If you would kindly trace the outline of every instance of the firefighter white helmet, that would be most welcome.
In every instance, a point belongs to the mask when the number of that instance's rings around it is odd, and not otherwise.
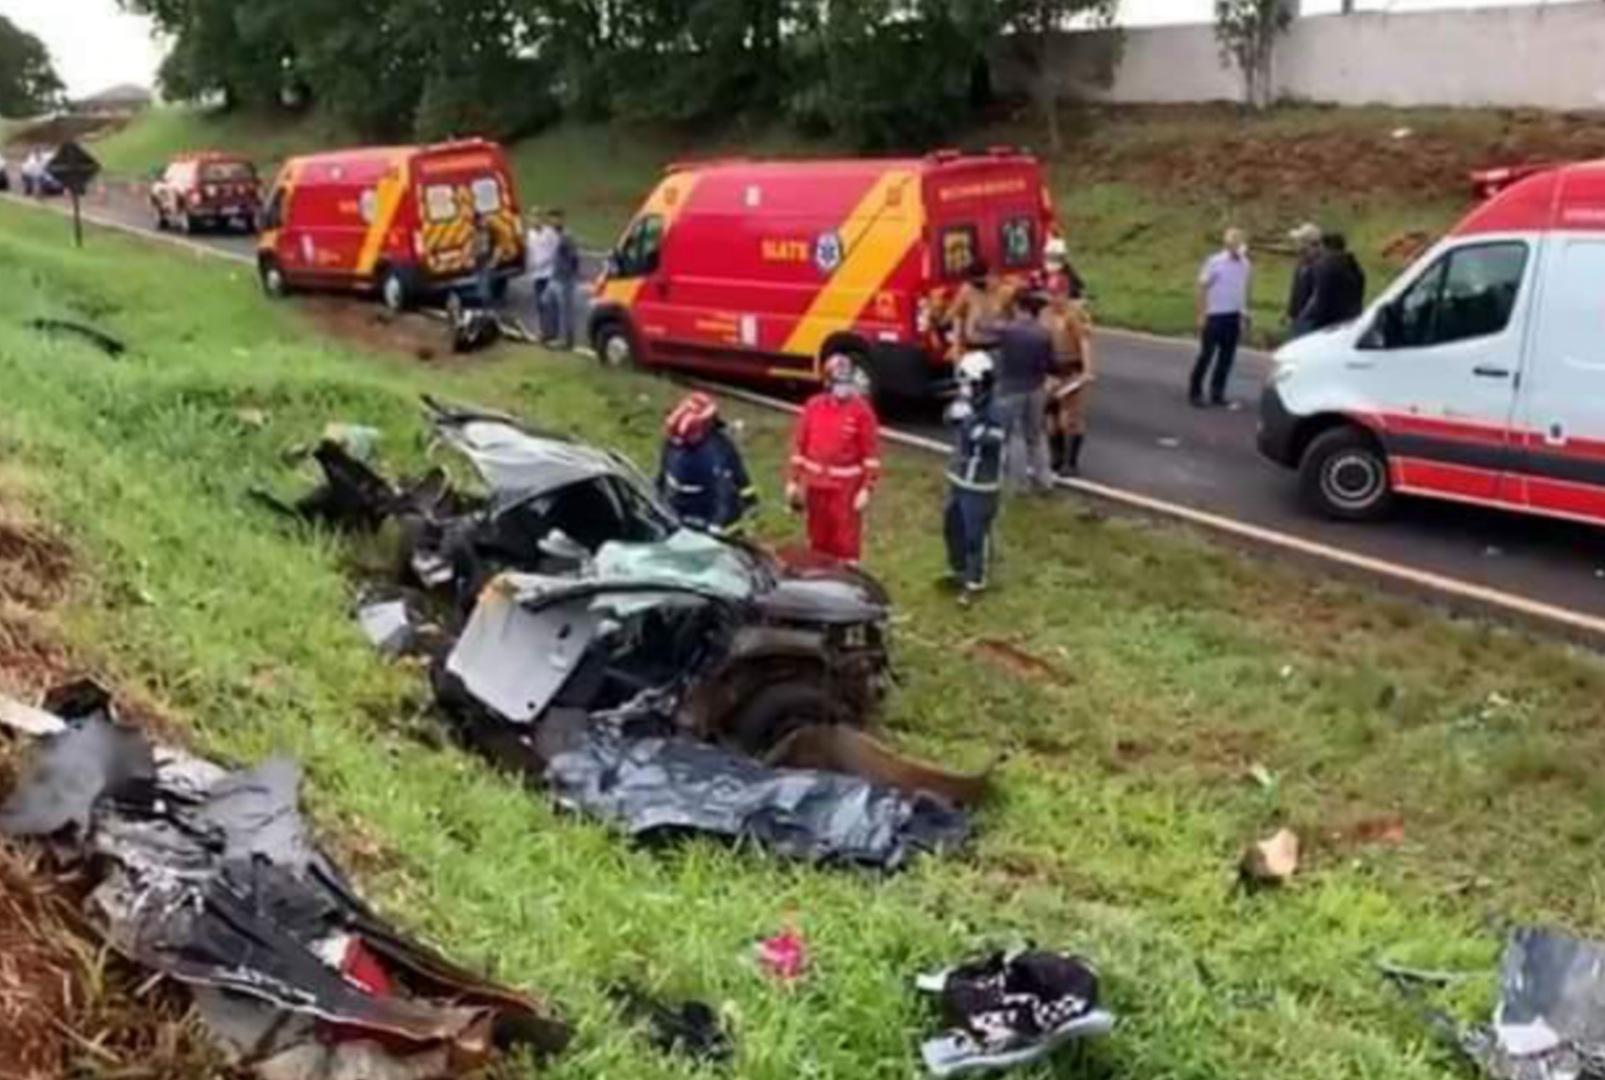
[[[961,386],[975,387],[987,384],[992,380],[995,370],[995,364],[991,355],[983,351],[971,351],[962,356],[956,367],[956,378]]]
[[[1044,246],[1044,261],[1047,266],[1056,268],[1064,266],[1068,260],[1068,248],[1064,239],[1058,236],[1054,236],[1047,239]]]

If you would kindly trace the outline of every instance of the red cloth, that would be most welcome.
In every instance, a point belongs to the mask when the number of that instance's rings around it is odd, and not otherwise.
[[[870,404],[858,394],[841,400],[827,391],[815,395],[806,402],[795,427],[788,479],[811,491],[818,488],[856,492],[861,488],[875,486],[880,474],[878,421]]]
[[[804,508],[810,549],[816,553],[849,563],[858,563],[861,557],[862,515],[852,506],[859,489],[821,486],[808,486],[805,490]]]

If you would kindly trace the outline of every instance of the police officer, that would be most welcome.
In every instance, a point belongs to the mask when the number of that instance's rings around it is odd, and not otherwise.
[[[861,559],[862,517],[881,471],[878,419],[864,394],[862,378],[849,355],[835,354],[827,359],[824,370],[826,389],[806,401],[795,427],[785,495],[790,506],[804,511],[810,550],[855,566]]]
[[[986,352],[976,351],[966,354],[956,367],[960,396],[947,410],[946,418],[955,435],[947,472],[948,494],[944,520],[944,532],[952,580],[961,587],[959,603],[967,605],[986,587],[991,533],[999,502],[1006,432],[995,411],[993,397],[995,370],[993,358]]]
[[[728,434],[713,397],[696,391],[686,396],[667,415],[658,482],[659,491],[686,526],[720,535],[733,530],[758,499],[739,451]]]

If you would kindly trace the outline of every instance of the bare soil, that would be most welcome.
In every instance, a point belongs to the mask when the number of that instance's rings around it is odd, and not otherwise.
[[[107,136],[127,125],[132,117],[77,116],[65,115],[48,119],[12,132],[6,142],[7,147],[29,148],[37,146],[54,148],[67,141],[88,140]]]
[[[396,315],[377,303],[343,296],[307,296],[296,301],[300,311],[322,333],[364,348],[401,354],[423,362],[449,361],[457,359],[451,350],[446,325],[419,313]]]
[[[1547,112],[1426,112],[1418,115],[1399,110],[1304,110],[1295,124],[1274,114],[1261,120],[1220,105],[1087,110],[1080,120],[1088,134],[1067,146],[1066,163],[1072,174],[1086,181],[1129,181],[1184,197],[1205,193],[1241,201],[1296,201],[1318,196],[1364,198],[1387,196],[1410,201],[1470,197],[1469,173],[1477,169],[1532,162],[1554,162],[1605,157],[1605,123],[1598,118]],[[1121,133],[1118,139],[1099,134],[1112,130]]]

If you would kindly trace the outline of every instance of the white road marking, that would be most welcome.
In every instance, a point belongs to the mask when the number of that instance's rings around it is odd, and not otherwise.
[[[1527,598],[1501,590],[1353,552],[1316,541],[1124,489],[1078,478],[1059,478],[1058,486],[1152,514],[1160,515],[1298,555],[1326,560],[1378,577],[1519,616],[1556,624],[1597,637],[1605,637],[1605,619]],[[84,213],[84,220],[95,225],[188,249],[196,254],[250,264],[251,258],[195,242],[182,237],[158,233]],[[731,399],[790,414],[800,413],[800,406],[748,390],[688,378],[690,384]],[[927,452],[946,455],[950,447],[929,437],[888,428],[883,432],[889,441]],[[70,217],[70,210],[8,194],[0,196],[19,205],[38,206]],[[1160,343],[1179,344],[1176,340],[1128,331],[1104,331]],[[590,348],[575,349],[579,355],[596,357]]]

